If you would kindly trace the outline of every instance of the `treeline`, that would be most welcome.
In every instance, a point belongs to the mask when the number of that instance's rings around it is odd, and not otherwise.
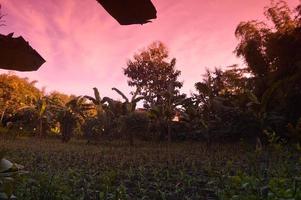
[[[1,124],[10,129],[20,129],[24,132],[41,137],[49,135],[57,135],[65,142],[69,141],[72,136],[83,137],[87,138],[89,142],[96,142],[104,138],[111,139],[127,138],[132,145],[134,138],[149,140],[185,140],[183,139],[214,141],[233,141],[242,139],[251,140],[258,138],[269,140],[288,141],[300,141],[301,133],[301,11],[301,4],[295,10],[291,10],[283,0],[272,3],[264,12],[268,22],[255,21],[241,22],[235,30],[235,34],[239,41],[235,53],[245,61],[244,69],[235,65],[223,69],[207,70],[204,78],[195,84],[196,93],[189,96],[180,92],[183,83],[179,81],[180,71],[176,69],[176,59],[170,59],[167,48],[160,42],[155,42],[145,49],[135,54],[128,62],[123,74],[128,78],[128,84],[133,90],[130,98],[116,88],[111,88],[122,97],[123,101],[115,100],[109,97],[101,97],[97,88],[93,88],[95,96],[70,96],[56,92],[46,95],[27,79],[23,79],[11,74],[0,74],[0,102]],[[143,109],[136,109],[136,103],[143,102]]]

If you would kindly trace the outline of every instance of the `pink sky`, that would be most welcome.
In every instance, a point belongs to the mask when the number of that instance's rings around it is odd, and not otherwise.
[[[195,82],[200,81],[206,67],[210,68],[242,63],[233,53],[237,42],[234,31],[239,22],[254,19],[263,19],[263,8],[269,4],[270,0],[152,0],[158,11],[158,18],[151,23],[144,25],[121,26],[94,0],[2,0],[1,3],[7,26],[0,28],[1,33],[15,32],[15,36],[22,35],[47,61],[37,72],[21,73],[16,73],[39,81],[38,87],[46,86],[47,91],[56,90],[70,94],[83,95],[93,93],[92,88],[98,87],[102,96],[106,95],[117,97],[111,90],[113,86],[125,91],[130,91],[122,69],[126,66],[126,62],[135,52],[155,41],[160,40],[168,46],[171,56],[177,58],[177,68],[182,71],[180,80],[184,81],[183,92],[189,93],[193,91]],[[295,7],[300,0],[289,0],[289,5]]]

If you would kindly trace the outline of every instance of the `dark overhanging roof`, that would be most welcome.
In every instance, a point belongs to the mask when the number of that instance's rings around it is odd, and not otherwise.
[[[152,3],[151,0],[97,0],[111,16],[115,18],[121,25],[142,24],[149,23],[151,19],[155,19],[157,16],[157,12],[155,7]]]
[[[34,71],[39,69],[39,68],[45,61],[39,54],[39,53],[32,48],[24,39],[23,37],[13,38],[13,34],[5,35],[0,34],[0,69],[4,69],[22,71]],[[149,22],[157,17],[157,12],[155,7],[150,0],[97,0],[111,16],[115,18],[121,25],[144,24]]]
[[[36,50],[31,47],[28,42],[24,40],[22,36],[14,38],[12,32],[11,34],[5,35],[0,34],[0,68],[2,69],[22,71],[34,71],[38,70],[43,63],[45,63],[45,61]]]

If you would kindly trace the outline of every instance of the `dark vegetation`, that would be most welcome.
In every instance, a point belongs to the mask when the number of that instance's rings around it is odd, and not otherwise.
[[[48,94],[34,87],[36,83],[9,73],[0,75],[0,120],[2,137],[6,138],[1,146],[7,150],[7,156],[13,160],[24,165],[30,172],[27,178],[19,179],[15,194],[22,199],[301,199],[300,176],[301,106],[301,4],[292,12],[284,1],[276,1],[265,9],[265,15],[269,22],[252,21],[240,23],[234,33],[239,41],[234,53],[245,60],[245,67],[231,66],[220,69],[207,70],[204,78],[195,84],[196,92],[190,95],[183,94],[180,90],[183,84],[179,79],[180,71],[176,69],[176,59],[170,59],[167,48],[160,42],[155,42],[145,49],[135,54],[124,69],[124,74],[128,79],[128,85],[134,89],[130,98],[116,88],[111,88],[122,97],[123,101],[101,96],[97,88],[93,88],[95,96],[71,96],[55,92]],[[0,190],[10,194],[12,186],[4,190],[5,183],[0,179]],[[55,138],[59,138],[65,143],[71,141],[70,144],[60,144]],[[143,102],[143,108],[137,108],[137,102]]]
[[[237,199],[241,200],[260,199],[301,199],[300,178],[300,150],[276,144],[270,145],[263,150],[257,149],[245,143],[225,144],[215,143],[209,147],[205,144],[198,142],[189,142],[173,143],[168,146],[164,143],[136,142],[135,147],[131,147],[123,141],[103,141],[96,145],[85,145],[85,141],[73,139],[67,144],[62,143],[54,139],[43,140],[20,138],[13,141],[1,141],[1,146],[6,149],[6,156],[18,163],[22,163],[29,172],[15,180],[18,180],[14,194],[22,200],[33,200],[88,199],[138,199],[167,199],[174,200],[191,199],[195,200],[202,199]]]

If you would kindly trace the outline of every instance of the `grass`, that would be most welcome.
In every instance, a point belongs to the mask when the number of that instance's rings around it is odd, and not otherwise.
[[[66,145],[57,140],[51,139],[18,138],[14,140],[0,140],[0,150],[6,150],[6,157],[14,162],[24,165],[30,173],[20,180],[16,188],[16,196],[23,200],[32,199],[40,200],[73,199],[169,199],[177,200],[188,199],[278,199],[284,197],[294,197],[290,199],[301,199],[301,191],[298,185],[300,175],[300,152],[294,148],[290,148],[276,144],[268,150],[255,151],[255,147],[241,143],[231,144],[216,144],[209,146],[203,143],[191,142],[171,143],[173,144],[139,142],[133,147],[128,146],[126,142],[120,141],[102,142],[97,145],[86,145],[86,141],[74,140]]]

